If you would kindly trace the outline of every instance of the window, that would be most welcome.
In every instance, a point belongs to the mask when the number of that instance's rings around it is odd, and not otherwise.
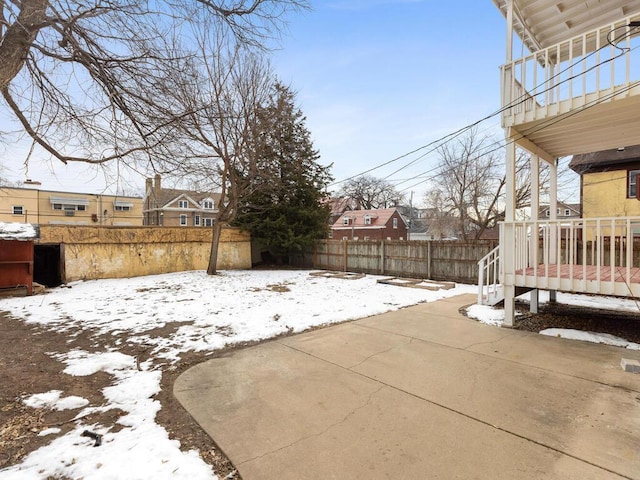
[[[116,200],[115,202],[114,200],[114,211],[127,212],[132,211],[133,207],[132,203],[120,201]]]
[[[369,241],[370,239],[370,237],[368,236],[364,236],[364,241]]]
[[[637,194],[636,183],[637,185],[637,176],[640,172],[640,170],[629,170],[628,173],[628,195],[627,193],[628,198],[636,198]]]
[[[562,214],[561,213],[560,209],[558,207],[557,209],[557,213],[556,211],[557,215],[558,215]]]
[[[566,216],[570,216],[570,211],[569,209],[565,209],[564,214]]]
[[[213,218],[204,218],[203,221],[203,225],[206,227],[212,227],[214,222],[213,223]]]
[[[371,225],[371,216],[369,215],[365,215],[364,218],[364,224],[367,225]]]
[[[186,226],[187,224],[187,215],[180,215],[180,225],[182,226]]]
[[[393,228],[396,229],[398,228],[398,220],[397,218],[393,218]]]
[[[179,208],[188,208],[188,201],[184,200],[179,200],[178,204]]]
[[[201,222],[200,215],[195,215],[194,220],[194,225],[196,226],[200,226]]]
[[[333,231],[330,230],[328,233],[328,238],[331,239],[333,238]]]
[[[73,205],[57,203],[52,204],[52,206],[53,210],[64,210],[65,212],[70,211],[86,211],[86,205]]]
[[[546,217],[550,217],[550,210],[546,210],[545,213]]]
[[[350,223],[350,218],[348,217],[344,217],[343,220],[343,224],[345,225],[349,225]]]
[[[13,211],[13,215],[24,215],[23,206],[19,205],[21,206],[14,206],[12,207]]]
[[[203,201],[203,207],[206,209],[213,209],[213,201],[209,199]]]

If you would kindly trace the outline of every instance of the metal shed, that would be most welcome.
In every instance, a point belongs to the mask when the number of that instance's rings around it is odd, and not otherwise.
[[[0,295],[25,292],[28,296],[32,294],[34,257],[34,240],[38,238],[38,228],[31,224],[21,223],[10,223],[0,222]]]

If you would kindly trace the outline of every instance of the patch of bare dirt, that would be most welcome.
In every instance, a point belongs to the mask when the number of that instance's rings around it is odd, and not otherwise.
[[[34,409],[25,405],[23,401],[28,396],[53,390],[61,390],[64,396],[75,395],[88,399],[93,406],[105,404],[102,389],[112,383],[111,375],[103,372],[81,377],[68,375],[62,372],[66,365],[52,358],[51,353],[64,353],[77,348],[94,352],[98,344],[102,350],[119,340],[119,336],[96,336],[95,332],[83,331],[60,333],[25,323],[0,312],[0,469],[21,462],[26,455],[49,443],[58,436],[64,435],[74,428],[74,418],[81,409],[58,411],[45,408]],[[215,444],[173,397],[173,384],[178,375],[191,366],[204,361],[213,355],[187,354],[180,363],[164,370],[162,380],[162,392],[157,396],[162,406],[157,421],[166,428],[171,438],[180,440],[183,450],[197,450],[205,461],[211,465],[219,478],[239,479],[233,466]],[[82,417],[82,422],[89,424],[95,423],[108,427],[114,432],[122,428],[116,421],[125,413],[116,408]],[[149,358],[148,347],[137,345],[131,345],[121,342],[117,349],[123,353],[136,357],[141,362]],[[42,431],[51,427],[60,428],[60,432],[42,437],[37,435]],[[168,335],[181,325],[177,322],[163,327]]]
[[[549,303],[542,306],[538,314],[531,314],[528,310],[528,305],[517,305],[518,310],[523,314],[516,318],[515,328],[517,329],[535,332],[550,328],[573,329],[614,335],[635,343],[640,343],[640,312],[625,312],[610,310],[606,310],[575,306],[557,303]]]

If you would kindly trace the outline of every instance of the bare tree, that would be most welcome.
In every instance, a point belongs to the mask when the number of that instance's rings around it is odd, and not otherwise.
[[[217,218],[213,226],[213,238],[207,273],[216,274],[218,246],[222,228],[237,216],[239,201],[251,193],[256,184],[253,180],[261,171],[261,158],[253,141],[259,109],[268,100],[273,78],[269,64],[260,53],[231,42],[225,33],[204,28],[194,40],[199,47],[198,58],[183,63],[183,72],[178,76],[165,76],[157,86],[160,99],[156,105],[157,124],[162,124],[162,118],[170,118],[157,132],[166,140],[163,144],[164,151],[152,160],[149,167],[157,171],[187,178],[197,182],[200,188],[208,191],[217,190],[221,193],[217,204]]]
[[[3,100],[0,106],[16,119],[22,131],[34,144],[62,162],[75,161],[102,163],[115,159],[137,160],[163,144],[166,123],[176,121],[176,116],[150,117],[147,113],[156,111],[157,85],[170,76],[182,77],[185,62],[201,60],[191,39],[205,27],[230,32],[238,44],[255,46],[263,44],[267,38],[277,34],[288,10],[307,7],[306,0],[161,0],[151,3],[140,0],[78,2],[62,0],[5,0],[0,5],[0,93]],[[8,143],[12,140],[5,132],[0,140]]]
[[[486,229],[495,226],[498,221],[504,218],[504,189],[505,185],[504,166],[504,159],[495,148],[497,142],[490,137],[478,135],[477,130],[471,130],[468,134],[444,145],[439,150],[440,159],[437,180],[426,193],[425,201],[428,206],[435,197],[439,200],[438,208],[444,209],[443,214],[454,217],[458,224],[458,231],[463,240],[479,238]],[[517,184],[516,189],[516,209],[528,205],[531,197],[529,159],[524,152],[519,150],[516,165]]]
[[[368,175],[364,175],[359,177],[351,179],[345,182],[338,194],[355,202],[358,208],[366,210],[388,208],[400,205],[405,201],[404,196],[396,190],[394,186],[388,181]]]

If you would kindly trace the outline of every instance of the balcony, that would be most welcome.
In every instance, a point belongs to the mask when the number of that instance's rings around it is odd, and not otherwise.
[[[640,143],[640,73],[640,27],[628,27],[630,23],[640,21],[640,15],[635,15],[584,33],[518,59],[501,67],[503,112],[502,125],[507,129],[508,136],[526,148],[534,146],[546,153],[549,158],[597,151]]]
[[[580,219],[556,221],[511,222],[502,224],[502,229],[512,229],[516,240],[513,267],[509,268],[505,265],[503,273],[506,281],[520,287],[632,297],[640,297],[640,217],[616,217],[610,218]]]

